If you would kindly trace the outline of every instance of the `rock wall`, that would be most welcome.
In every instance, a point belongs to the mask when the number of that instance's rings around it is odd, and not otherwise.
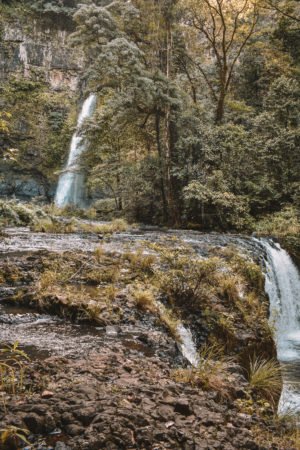
[[[73,127],[76,121],[77,105],[80,95],[80,78],[82,63],[82,56],[70,47],[68,38],[73,29],[72,21],[64,17],[34,14],[28,7],[15,6],[0,6],[0,108],[8,123],[7,130],[0,130],[0,197],[13,196],[27,200],[37,196],[49,201],[53,197],[59,171],[65,160]],[[6,158],[5,153],[10,149],[15,149],[14,158]]]

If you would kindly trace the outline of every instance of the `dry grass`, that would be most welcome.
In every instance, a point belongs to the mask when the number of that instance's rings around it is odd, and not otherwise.
[[[111,234],[119,232],[124,232],[128,230],[129,226],[127,222],[123,219],[116,219],[111,222],[99,224],[95,223],[79,223],[77,230],[78,231],[89,233],[104,234]]]
[[[200,352],[200,361],[197,368],[179,369],[173,371],[172,376],[178,382],[188,383],[206,390],[212,390],[218,393],[223,398],[232,398],[232,384],[235,380],[234,376],[230,373],[229,369],[233,364],[233,360],[223,355],[223,348],[215,344],[204,346]]]
[[[152,313],[157,313],[158,311],[158,307],[156,302],[155,295],[151,286],[147,286],[140,284],[135,284],[135,285],[131,287],[131,294],[138,308],[140,308],[146,311],[148,311]]]
[[[292,421],[288,418],[288,423],[286,423],[286,419],[280,420],[275,420],[271,431],[262,428],[258,426],[252,429],[255,440],[257,444],[264,447],[269,449],[273,448],[285,450],[296,450],[300,449],[300,432],[299,427],[295,422],[295,417]]]
[[[118,281],[120,274],[120,270],[118,266],[116,265],[117,266],[109,267],[105,267],[101,269],[99,268],[91,270],[87,272],[86,272],[84,276],[86,281],[90,284],[111,283],[115,283]]]
[[[249,384],[253,391],[262,397],[265,398],[275,404],[277,399],[280,394],[282,386],[281,369],[279,364],[275,359],[268,360],[258,357],[259,358],[254,357],[250,362],[250,365],[248,373],[248,378]]]
[[[94,252],[95,260],[96,258],[97,263],[100,263],[103,259],[105,256],[105,249],[104,251],[103,247],[100,246],[96,248]]]
[[[140,273],[153,274],[154,269],[153,267],[156,261],[156,259],[155,255],[151,254],[147,254],[143,251],[144,250],[140,248],[135,252],[125,252],[123,255],[123,259],[129,261],[130,267],[133,271]]]
[[[40,232],[58,234],[66,234],[75,233],[77,230],[76,223],[73,221],[69,222],[65,222],[49,219],[51,218],[46,218],[33,222],[35,223],[31,226],[31,230],[35,232]]]
[[[175,340],[180,341],[180,335],[178,331],[178,328],[180,324],[180,320],[176,317],[174,313],[171,309],[167,308],[162,304],[160,303],[158,306],[158,311],[160,322],[164,324],[174,338]]]

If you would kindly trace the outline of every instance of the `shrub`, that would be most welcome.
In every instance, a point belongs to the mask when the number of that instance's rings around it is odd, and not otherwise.
[[[266,216],[259,221],[256,225],[256,232],[260,235],[284,237],[290,235],[300,235],[300,226],[299,213],[294,206],[288,206],[279,212],[272,214]]]

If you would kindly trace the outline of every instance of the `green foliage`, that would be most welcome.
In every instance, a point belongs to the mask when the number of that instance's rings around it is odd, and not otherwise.
[[[41,218],[46,216],[45,212],[37,206],[24,204],[19,202],[15,200],[6,201],[4,200],[0,200],[0,214],[1,218],[0,221],[0,225],[9,225],[26,226]]]
[[[299,52],[296,44],[299,38],[297,1],[265,0],[261,2],[246,2],[243,12],[239,12],[239,3],[221,2],[215,9],[213,0],[204,2],[190,1],[90,1],[80,4],[72,0],[36,0],[29,5],[41,18],[68,18],[73,11],[73,32],[69,41],[74,48],[83,52],[85,70],[81,81],[87,92],[97,92],[98,100],[95,115],[84,124],[81,131],[90,145],[81,162],[87,174],[90,197],[99,199],[92,212],[104,219],[124,216],[133,221],[210,229],[252,231],[257,218],[283,210],[286,206],[299,204],[299,127],[300,119]],[[63,165],[78,111],[65,92],[52,92],[34,71],[27,77],[13,77],[2,88],[4,102],[0,120],[1,147],[8,162],[30,169],[35,168],[51,181],[57,181],[57,172]],[[14,146],[15,131],[21,137]],[[19,153],[7,151],[16,147]],[[32,153],[38,156],[31,161]]]
[[[27,439],[26,437],[29,433],[28,429],[24,429],[17,427],[10,425],[12,426],[10,426],[6,428],[0,429],[0,440],[2,444],[6,447],[7,444],[9,447],[6,448],[12,448],[11,446],[17,446],[26,444],[30,445],[30,443]]]
[[[256,230],[260,235],[284,237],[291,235],[299,236],[300,230],[299,212],[292,206],[286,206],[283,210],[279,212],[265,217],[259,221],[256,225]]]
[[[18,341],[12,345],[0,348],[0,390],[13,394],[20,393],[24,391],[24,380],[26,369],[26,361],[30,360],[25,352],[19,348]]]
[[[45,13],[43,14],[51,13],[57,15],[64,15],[71,16],[74,11],[76,7],[76,0],[35,0],[30,3],[30,8],[34,11],[40,13]]]

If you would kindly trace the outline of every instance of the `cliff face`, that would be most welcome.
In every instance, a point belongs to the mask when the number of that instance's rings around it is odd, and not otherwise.
[[[71,49],[68,42],[69,35],[72,30],[72,21],[58,15],[37,15],[23,6],[0,6],[0,111],[4,114],[7,125],[6,130],[0,130],[0,196],[15,196],[24,199],[40,196],[45,199],[52,199],[57,179],[57,172],[62,166],[65,159],[77,112],[77,104],[80,94],[80,75],[82,63],[81,55]],[[17,149],[13,153],[14,157],[9,159],[2,157],[7,149]]]

